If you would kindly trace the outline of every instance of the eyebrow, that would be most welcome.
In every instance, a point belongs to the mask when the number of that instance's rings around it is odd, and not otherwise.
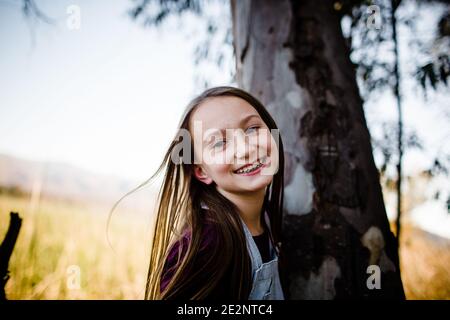
[[[240,120],[239,125],[241,125],[248,122],[251,119],[255,117],[259,118],[261,117],[257,114],[252,114],[250,115],[249,115]],[[213,131],[214,133],[218,131],[222,133],[222,136],[225,136],[226,134],[226,129],[222,129],[224,128],[220,129],[213,129]],[[203,142],[208,142],[208,138],[210,138],[213,133],[209,133],[205,138]]]

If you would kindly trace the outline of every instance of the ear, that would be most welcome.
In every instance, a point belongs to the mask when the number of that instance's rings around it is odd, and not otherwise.
[[[208,175],[202,167],[198,165],[194,165],[194,176],[200,181],[208,185],[212,183],[213,181]]]

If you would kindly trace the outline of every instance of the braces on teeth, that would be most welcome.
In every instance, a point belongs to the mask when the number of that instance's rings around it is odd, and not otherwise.
[[[251,167],[244,169],[237,170],[236,173],[248,173],[254,171],[263,165],[261,162],[259,162],[255,165],[252,165]]]

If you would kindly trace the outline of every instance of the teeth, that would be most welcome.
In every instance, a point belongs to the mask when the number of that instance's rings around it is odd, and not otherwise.
[[[259,162],[254,163],[252,166],[248,167],[247,167],[244,169],[237,170],[236,173],[240,174],[243,173],[248,173],[254,171],[263,165],[262,163],[258,161]]]

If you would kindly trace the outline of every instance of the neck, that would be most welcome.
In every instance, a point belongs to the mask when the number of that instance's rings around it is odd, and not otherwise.
[[[234,204],[238,207],[240,215],[244,222],[247,226],[252,236],[256,236],[262,234],[264,230],[263,226],[261,222],[261,216],[264,200],[266,190],[265,188],[251,193],[240,194],[228,192],[219,188],[218,187],[218,191]]]

